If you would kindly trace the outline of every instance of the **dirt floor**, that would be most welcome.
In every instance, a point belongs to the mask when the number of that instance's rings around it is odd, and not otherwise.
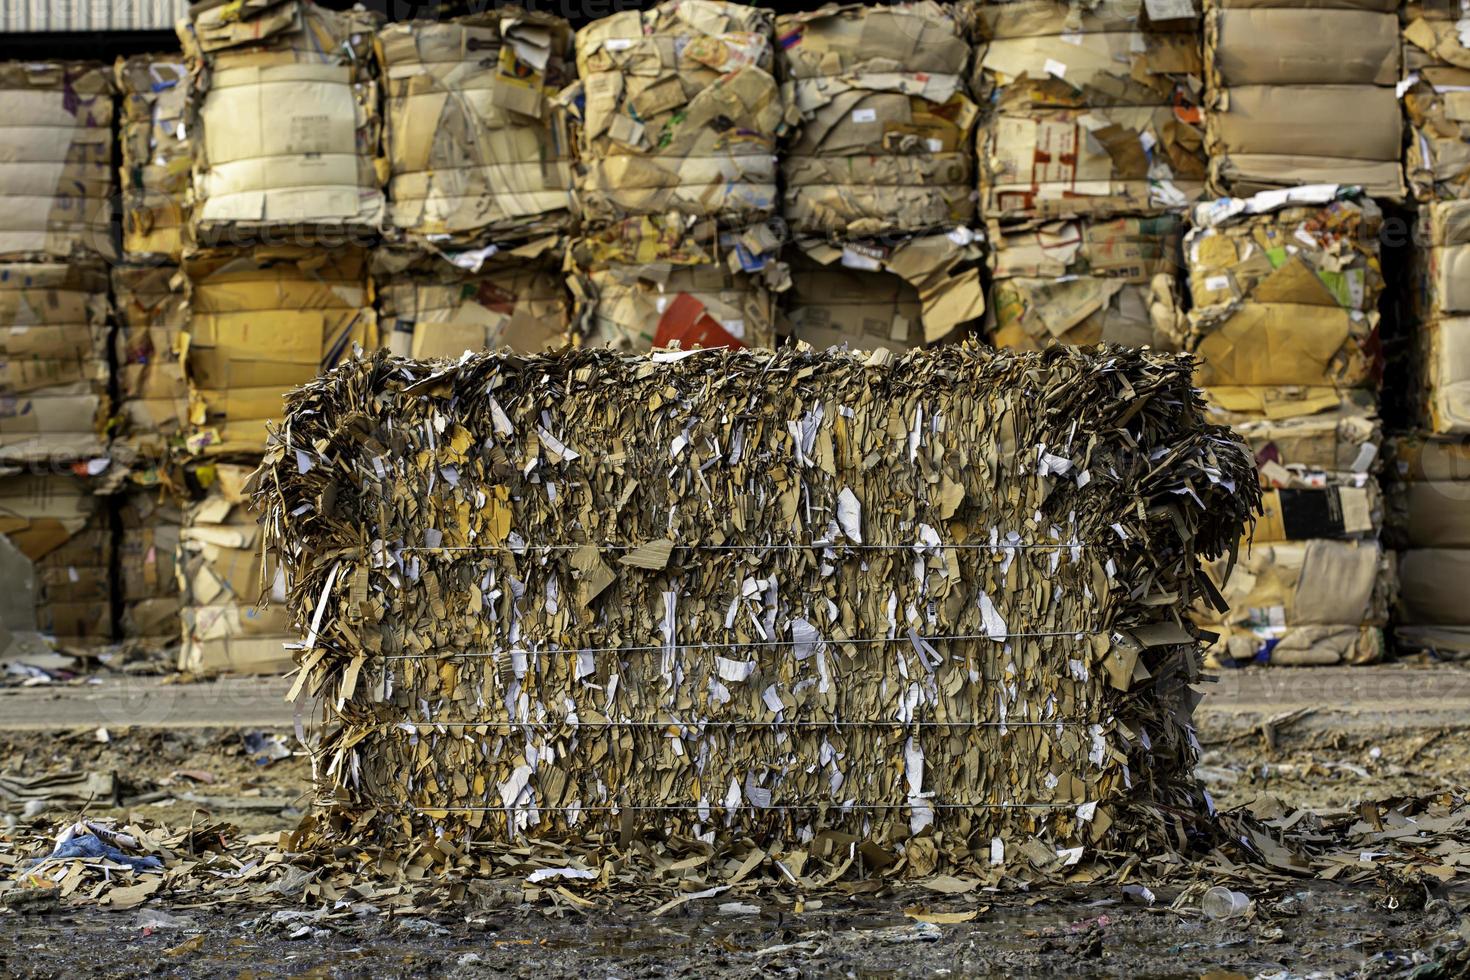
[[[661,917],[619,907],[586,915],[522,904],[512,893],[478,893],[448,915],[395,917],[345,901],[313,909],[285,903],[230,909],[149,903],[125,911],[0,909],[0,976],[49,977],[107,975],[278,977],[347,976],[1000,976],[1040,974],[1204,977],[1383,976],[1444,977],[1470,975],[1470,892],[1441,886],[1390,894],[1376,888],[1304,879],[1300,889],[1254,901],[1245,915],[1217,922],[1203,915],[1196,895],[1126,893],[1115,887],[1046,894],[975,892],[957,897],[899,891],[807,902],[691,902]],[[166,696],[169,711],[104,717],[97,685],[0,693],[0,846],[30,822],[86,815],[189,825],[226,821],[247,835],[290,831],[309,807],[310,769],[276,685],[175,686],[124,691],[123,703],[157,708]],[[1203,779],[1221,808],[1250,804],[1339,811],[1365,800],[1470,787],[1470,670],[1366,667],[1349,673],[1266,670],[1228,676],[1209,694],[1199,714]],[[104,773],[112,795],[81,804],[18,799],[15,780],[40,774]],[[909,917],[916,906],[970,920],[936,925]]]

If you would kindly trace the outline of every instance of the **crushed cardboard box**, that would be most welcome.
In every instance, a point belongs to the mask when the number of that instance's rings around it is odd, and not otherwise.
[[[1409,3],[1400,10],[1404,54],[1403,77],[1399,90],[1409,127],[1405,156],[1405,177],[1415,198],[1421,202],[1470,198],[1470,50],[1460,38],[1459,23],[1465,12],[1457,7]]]
[[[113,238],[116,181],[113,162],[114,89],[110,72],[98,62],[0,62],[0,144],[6,148],[0,163],[0,258],[41,260],[91,256],[116,260],[117,250]]]
[[[109,366],[108,282],[106,268],[96,259],[79,258],[71,262],[0,263],[0,462],[19,464],[69,463],[96,460],[96,466],[106,466]]]
[[[179,650],[178,670],[192,675],[239,674],[282,674],[291,667],[291,655],[285,646],[300,639],[291,629],[284,605],[284,582],[277,574],[267,579],[263,569],[262,528],[240,491],[249,468],[222,464],[206,464],[211,482],[205,497],[186,505],[177,564],[178,589],[181,603],[182,644]]]
[[[118,325],[114,338],[114,368],[117,396],[112,452],[115,462],[130,469],[137,483],[156,483],[157,471],[168,466],[171,454],[182,445],[188,421],[189,389],[178,351],[189,319],[185,284],[176,265],[155,265],[138,267],[116,266],[110,271]]]
[[[371,263],[384,345],[395,354],[421,359],[438,357],[457,358],[467,350],[505,348],[531,353],[564,344],[568,336],[571,300],[561,273],[564,245],[560,238],[550,237],[469,261],[437,254],[381,247],[372,252]]]
[[[1401,159],[1403,125],[1395,87],[1400,80],[1401,56],[1396,0],[1207,0],[1205,13],[1206,137],[1212,192],[1224,196],[1246,196],[1265,190],[1325,183],[1359,186],[1375,198],[1399,200],[1405,196]]]
[[[786,107],[773,74],[772,11],[723,0],[668,0],[646,10],[626,10],[596,19],[577,32],[575,42],[579,82],[565,90],[561,99],[575,117],[580,156],[577,203],[584,223],[597,228],[630,216],[676,213],[717,218],[731,229],[762,222],[778,212],[776,140],[796,115]]]
[[[1470,201],[1459,200],[1426,205],[1420,209],[1411,276],[1410,304],[1415,322],[1414,379],[1413,405],[1418,423],[1427,432],[1440,435],[1462,435],[1470,433],[1470,289],[1465,286],[1470,273]]]
[[[896,352],[958,338],[972,332],[985,313],[985,298],[981,275],[981,236],[962,226],[945,233],[896,239],[852,240],[836,243],[811,239],[799,241],[783,313],[783,333],[820,349],[845,343],[855,349],[890,349]]]
[[[191,179],[192,155],[188,125],[189,73],[182,53],[148,54],[117,59],[113,70],[120,95],[121,117],[119,136],[121,167],[119,171],[123,228],[122,246],[125,259],[136,262],[159,260],[177,262],[182,255],[187,225],[186,209]]]
[[[971,49],[951,6],[922,0],[916,3],[878,7],[829,4],[815,11],[781,15],[775,25],[784,99],[800,114],[802,122],[786,138],[782,146],[783,215],[797,235],[857,238],[930,231],[968,224],[975,214],[971,144],[978,110],[969,97],[967,68]]]
[[[323,8],[308,0],[254,0],[248,3],[196,4],[177,28],[193,79],[187,128],[193,142],[193,175],[190,199],[192,234],[202,245],[243,244],[293,229],[350,236],[375,231],[383,218],[386,163],[379,155],[382,129],[372,44],[381,17],[361,8],[338,12]]]
[[[259,454],[266,441],[265,420],[279,417],[285,392],[353,354],[354,347],[371,348],[379,343],[365,253],[361,250],[262,246],[245,250],[219,249],[195,253],[184,262],[188,286],[189,325],[180,347],[190,387],[188,450],[193,455]]]
[[[136,489],[119,496],[120,534],[118,545],[118,600],[120,604],[119,639],[136,642],[150,659],[167,659],[170,668],[178,658],[174,649],[180,640],[181,603],[176,561],[179,548],[183,516],[180,504],[161,488]]]
[[[1199,16],[1190,3],[1080,5],[1051,0],[1022,1],[970,3],[966,7],[976,38],[974,91],[989,109],[980,126],[977,141],[981,211],[991,220],[1101,216],[1182,209],[1202,195],[1206,170],[1200,102],[1202,93]]]
[[[1177,351],[1182,342],[1178,293],[1179,247],[1183,224],[1176,215],[1167,215],[1037,222],[1006,227],[992,225],[989,261],[992,280],[991,306],[986,325],[993,343],[1001,347],[1033,351],[1057,344],[1086,345],[1107,342]]]
[[[389,225],[411,239],[441,248],[462,248],[569,231],[575,223],[572,207],[573,151],[565,109],[556,98],[573,77],[572,31],[565,18],[504,8],[444,21],[411,21],[391,24],[378,33],[376,44],[386,86],[385,138],[389,172]]]
[[[716,855],[809,842],[814,853],[923,876],[937,868],[1064,867],[1099,849],[1168,847],[1179,821],[1209,808],[1191,773],[1196,751],[1189,722],[1199,645],[1177,618],[1196,593],[1200,559],[1232,549],[1256,501],[1251,458],[1225,428],[1206,426],[1187,360],[1122,347],[1016,355],[967,343],[909,352],[671,350],[642,356],[572,349],[550,356],[474,355],[455,364],[407,362],[379,352],[297,390],[253,486],[272,552],[286,565],[291,618],[306,634],[293,696],[318,696],[327,726],[316,760],[319,800],[348,833],[553,848],[570,842],[603,852],[642,837],[699,839]]]

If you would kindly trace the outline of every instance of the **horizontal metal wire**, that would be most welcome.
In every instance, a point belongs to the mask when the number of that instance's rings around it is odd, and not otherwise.
[[[525,812],[566,812],[581,813],[594,812],[697,811],[703,809],[713,813],[748,809],[760,811],[790,811],[826,808],[846,810],[884,810],[913,808],[914,804],[907,802],[846,804],[834,801],[760,806],[747,802],[735,807],[727,807],[723,802],[703,804],[653,804],[558,806],[524,805],[512,807],[501,806],[386,807],[379,805],[377,809],[391,809],[421,814],[431,811],[504,813]],[[964,803],[936,803],[924,799],[922,808],[934,810],[961,809],[1074,809],[1087,803],[1012,803],[996,802]]]
[[[446,659],[487,659],[512,653],[563,654],[649,652],[708,649],[730,649],[769,648],[822,643],[832,646],[851,644],[911,643],[912,639],[906,635],[892,637],[826,638],[812,640],[783,640],[721,643],[716,642],[560,649],[529,649],[520,647],[494,652],[460,652],[445,654],[408,654],[375,658],[380,662]],[[941,641],[992,640],[999,642],[1006,639],[1071,637],[1078,639],[1107,632],[1103,630],[1066,630],[993,634],[983,633],[915,636],[926,643]]]
[[[590,721],[562,719],[555,721],[468,721],[446,722],[418,721],[386,722],[364,727],[384,729],[402,729],[406,726],[417,728],[467,728],[490,727],[520,728],[583,727],[618,728],[667,728],[674,727],[697,728],[751,728],[774,727],[809,728],[852,728],[875,727],[912,728],[970,728],[1001,727],[1012,728],[1035,727],[1050,728],[1059,726],[1084,728],[1100,722],[1068,720],[1044,721],[969,721],[965,722],[909,721],[878,719],[820,721],[799,719],[795,720],[743,721],[713,720],[704,722],[681,720],[663,722],[647,720],[609,721]]]
[[[1098,546],[1090,543],[1017,543],[1013,544],[965,543],[873,543],[811,542],[805,543],[732,544],[707,544],[673,543],[672,549],[700,551],[795,551],[835,549],[850,550],[965,550],[982,551],[1080,549],[1090,549]],[[612,544],[572,543],[509,545],[425,546],[406,546],[391,550],[416,553],[505,552],[576,550],[592,547],[601,552],[634,551],[663,542],[655,541],[642,544]]]

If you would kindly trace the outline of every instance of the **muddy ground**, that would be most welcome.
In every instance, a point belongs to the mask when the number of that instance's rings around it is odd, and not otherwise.
[[[899,892],[815,901],[800,910],[778,900],[723,914],[716,902],[690,903],[660,918],[620,908],[588,914],[508,903],[490,908],[467,907],[439,919],[393,918],[363,906],[312,911],[284,904],[227,910],[151,904],[127,911],[0,912],[0,976],[61,977],[104,975],[275,977],[340,976],[586,976],[590,977],[1119,975],[1185,977],[1351,975],[1438,977],[1470,974],[1470,892],[1443,888],[1393,895],[1369,888],[1306,880],[1298,891],[1256,901],[1245,916],[1220,922],[1207,919],[1192,899],[1170,911],[1176,894],[1158,893],[1151,908],[1111,887],[1048,896],[978,892],[956,898]],[[0,731],[0,774],[83,771],[115,773],[115,797],[85,807],[0,804],[0,846],[34,819],[57,822],[82,810],[95,817],[143,818],[172,825],[222,819],[251,834],[290,830],[309,805],[310,766],[288,727],[228,729],[136,727]],[[1221,808],[1251,803],[1267,793],[1289,808],[1340,809],[1365,799],[1470,787],[1470,742],[1462,728],[1404,712],[1341,723],[1289,705],[1261,720],[1243,715],[1202,726],[1202,776]],[[973,921],[935,926],[916,923],[902,912],[918,903],[933,911],[975,912]]]

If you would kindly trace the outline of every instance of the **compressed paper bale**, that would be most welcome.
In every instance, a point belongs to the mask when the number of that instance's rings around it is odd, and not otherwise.
[[[116,183],[112,159],[114,91],[110,72],[100,63],[77,61],[0,62],[0,144],[7,148],[0,165],[0,257],[9,260],[48,260],[91,257],[116,260],[118,254],[112,238]]]
[[[192,155],[188,124],[189,72],[182,52],[120,57],[114,65],[114,76],[120,95],[121,120],[119,137],[121,161],[120,175],[124,257],[132,261],[165,260],[177,263],[182,254],[187,223],[186,209],[191,179]]]
[[[265,246],[242,250],[222,249],[196,253],[186,261],[189,319],[184,360],[190,391],[187,449],[193,455],[221,456],[234,454],[257,457],[265,443],[265,420],[279,417],[285,392],[353,354],[354,347],[374,348],[380,341],[367,275],[367,256],[363,250]]]
[[[374,355],[301,388],[254,484],[272,551],[285,564],[293,622],[307,632],[296,689],[321,696],[329,727],[318,758],[319,798],[360,832],[488,841],[596,841],[653,834],[703,838],[719,855],[740,839],[771,849],[813,839],[860,845],[870,868],[905,852],[908,874],[1001,861],[1012,871],[1059,866],[1075,848],[1167,847],[1172,822],[1204,819],[1188,722],[1198,646],[1175,619],[1195,596],[1199,560],[1231,546],[1256,499],[1250,457],[1222,428],[1205,426],[1186,361],[1122,348],[1020,355],[963,344],[892,355],[708,350],[633,357],[580,349],[545,357],[481,355],[437,367]]]
[[[1209,653],[1217,662],[1262,660],[1277,665],[1303,665],[1374,662],[1382,657],[1382,627],[1386,625],[1395,582],[1393,555],[1373,541],[1312,540],[1254,544],[1227,575],[1226,563],[1216,559],[1206,570],[1230,607],[1224,615],[1200,603],[1192,613],[1200,627],[1219,634]]]
[[[1470,195],[1470,114],[1466,90],[1470,85],[1470,52],[1461,42],[1458,30],[1459,11],[1451,8],[1437,9],[1417,4],[1406,4],[1400,11],[1404,55],[1402,100],[1409,128],[1404,161],[1405,177],[1416,200],[1426,202],[1462,199]]]
[[[194,158],[190,204],[193,237],[206,245],[241,245],[292,229],[343,236],[375,232],[384,213],[383,173],[387,170],[378,156],[382,127],[372,45],[381,15],[360,9],[333,12],[307,0],[274,0],[246,5],[195,5],[177,29],[193,77],[188,124]]]
[[[784,217],[796,233],[851,238],[922,232],[965,224],[975,216],[970,143],[978,109],[968,96],[967,68],[971,49],[950,5],[926,1],[895,7],[832,6],[778,17],[775,28],[784,98],[800,113],[802,122],[785,139],[781,155]]]
[[[668,213],[719,218],[724,226],[737,228],[764,221],[778,211],[776,141],[788,122],[788,112],[773,74],[772,11],[721,0],[668,0],[646,10],[627,10],[594,20],[577,32],[575,42],[579,84],[567,90],[562,102],[579,112],[577,137],[580,148],[579,205],[584,223],[598,227],[632,216]]]
[[[176,560],[179,549],[183,515],[180,505],[155,486],[123,494],[119,506],[121,529],[118,541],[118,589],[121,606],[119,639],[148,641],[148,652],[169,650],[166,656],[171,667],[176,657],[171,648],[178,645],[181,604]]]
[[[977,37],[974,91],[990,109],[978,129],[980,210],[989,218],[1008,219],[1114,215],[1183,208],[1202,195],[1206,168],[1199,101],[1202,71],[1197,14],[1151,22],[1138,5],[1101,5],[1085,10],[1052,0],[969,4],[966,8]]]
[[[0,263],[0,463],[69,465],[107,454],[106,420],[109,413],[107,344],[109,340],[107,271],[99,260],[80,258],[72,262]]]
[[[114,459],[140,475],[166,464],[170,453],[181,447],[188,422],[188,384],[178,351],[181,335],[188,326],[187,287],[176,265],[140,267],[116,266],[110,271],[119,327],[114,336],[114,361],[118,401],[112,447]]]
[[[991,273],[992,295],[987,327],[996,346],[1035,351],[1056,344],[1120,343],[1166,350],[1178,349],[1181,342],[1177,292],[1181,222],[1174,214],[1154,217],[1044,222],[992,229]]]
[[[389,224],[412,239],[446,248],[467,247],[568,231],[576,224],[572,208],[573,150],[565,111],[556,98],[573,77],[571,28],[565,18],[507,9],[441,21],[414,21],[391,24],[378,33],[377,48],[386,82],[385,138],[389,169]]]
[[[985,311],[979,236],[962,227],[943,234],[916,236],[898,240],[846,241],[839,245],[812,239],[798,241],[791,273],[792,287],[784,298],[782,333],[820,348],[845,343],[857,349],[885,348],[896,351],[959,338],[974,330]]]
[[[1199,357],[1198,380],[1202,386],[1373,387],[1378,337],[1378,301],[1383,289],[1379,237],[1383,214],[1373,201],[1330,186],[1242,199],[1224,198],[1195,207],[1184,248],[1194,306],[1188,315],[1190,349]]]
[[[247,468],[221,464],[215,468],[217,479],[203,499],[187,505],[181,530],[177,572],[181,606],[182,642],[177,669],[195,675],[236,674],[281,674],[290,668],[291,658],[285,646],[300,639],[290,628],[284,605],[284,582],[276,573],[268,577],[262,573],[261,527],[240,490]]]
[[[1218,196],[1244,196],[1268,190],[1324,183],[1358,186],[1377,199],[1402,200],[1405,194],[1401,161],[1402,123],[1395,86],[1402,75],[1396,4],[1324,3],[1283,0],[1260,5],[1210,1],[1205,8],[1206,146],[1210,162],[1209,189]]]
[[[380,247],[371,254],[379,318],[389,351],[414,358],[458,357],[466,350],[506,348],[529,352],[562,346],[569,336],[571,296],[565,287],[560,239],[550,238],[486,257],[477,268],[462,268],[440,255]]]
[[[0,476],[0,532],[30,564],[36,628],[62,648],[83,648],[103,645],[112,639],[110,572],[113,550],[112,532],[107,513],[84,480],[65,473],[23,473]]]
[[[1254,541],[1263,543],[1306,540],[1316,538],[1345,539],[1374,539],[1381,529],[1384,516],[1382,495],[1377,481],[1366,474],[1360,474],[1355,478],[1343,474],[1341,480],[1304,488],[1291,487],[1269,489],[1263,496],[1263,514],[1254,529]]]
[[[1382,463],[1384,442],[1374,392],[1354,388],[1341,393],[1331,389],[1283,390],[1270,388],[1212,388],[1206,390],[1212,420],[1229,425],[1248,443],[1255,455],[1263,487],[1319,488],[1326,480],[1353,479],[1378,471]]]

